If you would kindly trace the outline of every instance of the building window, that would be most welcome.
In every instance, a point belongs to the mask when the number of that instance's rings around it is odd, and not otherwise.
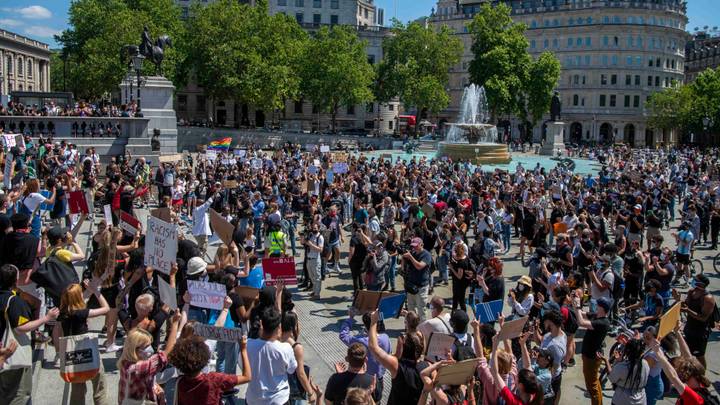
[[[24,72],[23,67],[23,63],[22,58],[17,58],[16,62],[17,66],[16,73],[18,76],[23,76]]]
[[[196,100],[197,108],[196,108],[198,112],[205,112],[206,110],[206,99],[204,95],[196,95]]]
[[[530,47],[531,49],[535,49],[536,47],[536,42],[535,40],[531,40],[530,43]]]
[[[547,39],[545,39],[543,45],[545,50],[546,49],[549,47],[549,40]]]
[[[304,7],[304,0],[295,0],[295,7]]]
[[[609,106],[612,107],[616,107],[616,95],[610,95]]]
[[[573,45],[573,40],[572,38],[568,38],[567,41],[567,47],[572,47]]]
[[[626,56],[626,65],[628,66],[632,66],[633,64],[633,60],[632,56],[628,56],[627,58]]]
[[[331,7],[331,9],[339,9],[339,0],[332,0],[330,1]]]
[[[585,40],[585,46],[590,47],[592,44],[592,38],[590,37],[586,37]]]
[[[181,10],[181,18],[183,19],[187,19],[189,16],[189,9],[187,6],[183,6]]]
[[[313,0],[313,7],[316,8],[321,8],[322,6],[322,0]]]
[[[321,14],[313,14],[313,22],[314,24],[319,25],[321,22]]]
[[[605,36],[603,38],[603,45],[607,47],[609,44],[609,37]]]
[[[584,74],[582,77],[582,84],[585,85],[586,83],[586,77]]]
[[[633,98],[633,107],[635,108],[639,108],[640,98],[640,96],[636,95]]]
[[[627,86],[631,86],[632,84],[632,76],[630,75],[626,75],[625,81],[625,85]]]
[[[618,64],[618,59],[617,55],[612,55],[611,59],[611,63],[614,67],[615,66]]]
[[[354,105],[350,105],[348,106],[346,111],[347,115],[355,115],[355,107]]]
[[[585,60],[584,64],[589,66],[591,63],[591,56],[589,55],[585,55],[584,60]]]
[[[374,111],[374,103],[368,103],[366,106],[366,112],[369,113],[373,113]]]
[[[531,23],[531,28],[537,28],[537,21],[533,20]]]
[[[301,24],[303,23],[304,18],[304,14],[302,13],[296,13],[295,16],[297,22]]]
[[[617,83],[617,76],[618,75],[614,74],[612,75],[611,76],[611,83],[609,84],[613,85],[616,85]]]
[[[27,64],[26,62],[27,68],[27,73],[26,73],[28,77],[33,77],[33,64],[32,60],[27,60]]]
[[[652,76],[648,76],[647,85],[648,86],[652,86],[653,81],[653,77]]]
[[[602,64],[603,66],[607,66],[608,64],[608,55],[602,55]]]
[[[606,105],[606,95],[602,94],[604,95],[600,95],[599,104],[600,107],[605,107]]]
[[[605,74],[601,74],[601,85],[607,85],[607,76]]]
[[[653,67],[654,62],[652,58],[650,58],[648,64],[649,67]]]
[[[579,75],[574,75],[573,78],[573,84],[578,85],[579,83]]]
[[[294,113],[297,114],[302,114],[303,112],[303,101],[301,100],[299,100],[294,102]]]
[[[12,74],[14,69],[13,68],[13,64],[11,56],[7,55],[9,56],[6,56],[6,67],[7,65],[6,71],[8,75]]]
[[[287,0],[277,0],[277,5],[280,6],[287,6]]]
[[[655,78],[655,87],[659,87],[660,85],[660,78],[661,77],[657,76]]]
[[[635,85],[636,86],[640,86],[640,75],[635,75],[634,81]]]
[[[338,23],[338,15],[331,15],[330,18],[330,24],[333,25],[337,25]]]
[[[576,40],[576,45],[577,47],[581,47],[582,45],[582,38],[578,37]]]
[[[559,46],[559,42],[557,38],[553,39],[553,46],[554,48],[558,48]]]
[[[630,106],[630,95],[625,95],[624,98],[624,106],[625,108],[629,108]]]
[[[393,126],[394,122],[392,120],[388,122],[388,128],[389,130],[393,130]]]
[[[186,111],[187,109],[187,95],[183,94],[179,94],[177,99],[178,109],[180,111]]]
[[[576,93],[574,96],[573,94],[573,106],[578,106],[579,102],[579,97]]]

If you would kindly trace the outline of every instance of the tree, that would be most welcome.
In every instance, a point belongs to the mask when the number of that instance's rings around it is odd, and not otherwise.
[[[412,22],[406,26],[395,20],[390,35],[383,40],[384,57],[377,70],[377,81],[375,87],[376,98],[382,102],[387,102],[397,96],[404,105],[417,107],[419,122],[421,112],[426,111],[436,114],[448,106],[450,101],[446,88],[448,81],[450,68],[459,62],[463,49],[462,43],[446,25],[436,31],[417,22]]]
[[[77,98],[96,99],[106,92],[115,90],[128,71],[127,66],[121,61],[120,51],[123,46],[130,44],[138,44],[144,26],[148,26],[152,37],[167,33],[175,41],[183,35],[184,26],[180,18],[180,8],[171,0],[78,0],[71,3],[69,11],[69,28],[56,37],[56,41],[61,45],[67,57],[67,68],[65,74],[68,90],[72,91]],[[176,48],[167,48],[163,67],[165,75],[177,85],[181,84],[176,75],[175,67],[183,58]],[[51,65],[53,77],[62,77],[63,63]],[[150,64],[146,61],[144,69],[150,69]]]
[[[679,129],[684,131],[688,126],[687,118],[692,108],[692,89],[688,86],[675,87],[667,88],[652,94],[646,105],[648,112],[648,124],[653,128],[663,130]]]
[[[184,69],[196,78],[198,84],[212,97],[218,99],[231,99],[255,105],[261,108],[276,109],[282,108],[286,99],[292,99],[298,97],[300,80],[294,68],[299,62],[308,37],[295,20],[283,14],[271,16],[267,13],[267,4],[265,0],[259,0],[255,7],[241,4],[234,0],[221,0],[210,4],[193,6],[185,40],[188,58]]]
[[[528,122],[533,125],[548,111],[552,95],[552,90],[556,87],[560,74],[560,64],[552,53],[545,52],[535,61],[528,52],[529,45],[524,33],[527,27],[521,23],[515,23],[510,16],[510,7],[503,3],[493,6],[486,2],[468,26],[473,38],[471,49],[474,55],[469,68],[471,81],[485,87],[492,121],[496,121],[500,115],[514,114],[524,122]]]
[[[316,107],[331,114],[331,125],[333,133],[336,128],[336,117],[340,107],[368,102],[374,98],[370,88],[373,83],[375,71],[369,63],[365,52],[366,42],[359,39],[354,29],[349,27],[335,26],[331,28],[324,27],[319,30],[306,46],[300,67],[301,85],[302,95],[311,101]]]

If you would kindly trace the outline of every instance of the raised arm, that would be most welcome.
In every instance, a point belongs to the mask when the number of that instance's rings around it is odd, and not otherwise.
[[[656,339],[650,344],[650,348],[654,351],[661,366],[665,374],[670,382],[678,393],[682,394],[685,390],[686,385],[682,382],[673,366],[670,363],[662,351],[660,346],[660,342]]]
[[[378,362],[390,372],[392,378],[395,378],[399,369],[399,358],[391,355],[387,353],[379,346],[377,329],[378,315],[377,309],[371,313],[371,320],[370,329],[368,333],[368,345],[371,352],[374,355]],[[398,337],[397,344],[401,352],[404,341],[403,335]]]

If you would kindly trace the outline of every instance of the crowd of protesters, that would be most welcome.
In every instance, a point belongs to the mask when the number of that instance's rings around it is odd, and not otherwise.
[[[89,117],[129,117],[142,116],[141,110],[137,108],[137,104],[133,101],[128,104],[116,105],[108,103],[98,104],[92,104],[80,101],[73,104],[62,105],[56,104],[53,100],[42,105],[34,104],[25,104],[13,101],[9,101],[6,106],[0,106],[0,116],[66,116]]]
[[[606,378],[611,383],[612,404],[653,404],[674,390],[681,404],[717,404],[706,370],[707,342],[719,316],[707,275],[692,272],[691,262],[697,249],[716,250],[720,221],[718,150],[676,149],[640,150],[617,147],[592,152],[602,168],[597,174],[578,175],[564,167],[485,171],[468,163],[413,158],[397,162],[309,150],[287,144],[269,151],[250,147],[197,155],[151,169],[157,163],[120,155],[103,164],[93,150],[79,151],[63,143],[34,143],[28,137],[23,148],[8,149],[0,160],[12,160],[0,203],[0,304],[7,316],[0,322],[0,336],[8,330],[56,345],[59,338],[88,332],[88,318],[105,317],[103,351],[119,353],[119,397],[109,399],[102,371],[92,381],[94,403],[234,403],[237,385],[248,384],[244,400],[249,405],[299,403],[380,404],[384,391],[388,404],[563,404],[563,375],[579,361],[591,404],[602,404]],[[300,318],[292,299],[321,300],[343,294],[324,288],[323,281],[344,272],[351,273],[353,296],[364,290],[405,292],[405,327],[393,348],[377,311],[361,313],[351,308],[338,337],[349,348],[328,382],[315,381],[302,346]],[[144,232],[130,233],[118,227],[118,217],[144,206],[170,208],[172,220],[180,225],[178,253],[169,275],[144,264]],[[294,257],[301,263],[299,291],[260,283],[256,300],[243,299],[235,287],[251,285],[263,257]],[[81,279],[59,291],[43,290],[30,280],[33,272],[49,258],[57,258],[72,270],[73,263],[83,262]],[[84,252],[69,232],[85,219],[69,213],[67,194],[81,189],[87,198],[93,232],[91,252]],[[0,371],[0,396],[13,404],[25,403],[32,392],[29,368]],[[214,281],[228,288],[222,311],[192,306],[187,280]],[[221,244],[212,258],[208,245],[214,234],[209,217],[212,208],[235,226],[231,244]],[[477,362],[475,374],[462,385],[437,384],[444,367],[469,359]],[[246,337],[237,342],[215,342],[195,335],[195,323],[241,329]],[[482,324],[475,317],[475,304],[502,300],[506,315]],[[658,336],[660,317],[677,302],[685,319],[667,336]],[[424,356],[432,333],[450,334],[456,339],[444,356]],[[498,341],[497,332],[507,321],[528,317],[523,333],[512,340]],[[515,284],[503,277],[504,262],[519,259],[528,271]],[[172,311],[160,297],[160,279],[177,291],[178,311]],[[86,384],[72,384],[72,403],[84,403]],[[100,214],[104,205],[111,205],[113,221],[108,224]],[[0,350],[0,364],[13,356],[13,346]],[[451,284],[451,296],[441,296],[437,287]],[[661,236],[667,228],[675,228],[672,241]],[[616,336],[620,344],[609,347],[607,338]],[[513,244],[519,248],[516,259],[509,256]],[[582,340],[581,353],[576,353],[576,336]],[[362,328],[355,333],[357,316],[361,316]]]

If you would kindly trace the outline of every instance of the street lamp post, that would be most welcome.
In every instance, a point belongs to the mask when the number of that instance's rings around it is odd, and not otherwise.
[[[703,127],[705,134],[706,141],[710,139],[707,139],[709,134],[709,128],[713,125],[713,121],[710,117],[706,116],[702,118]]]
[[[141,106],[140,86],[141,82],[141,72],[143,61],[146,58],[138,52],[132,56],[132,63],[137,75],[137,110],[140,110]]]

